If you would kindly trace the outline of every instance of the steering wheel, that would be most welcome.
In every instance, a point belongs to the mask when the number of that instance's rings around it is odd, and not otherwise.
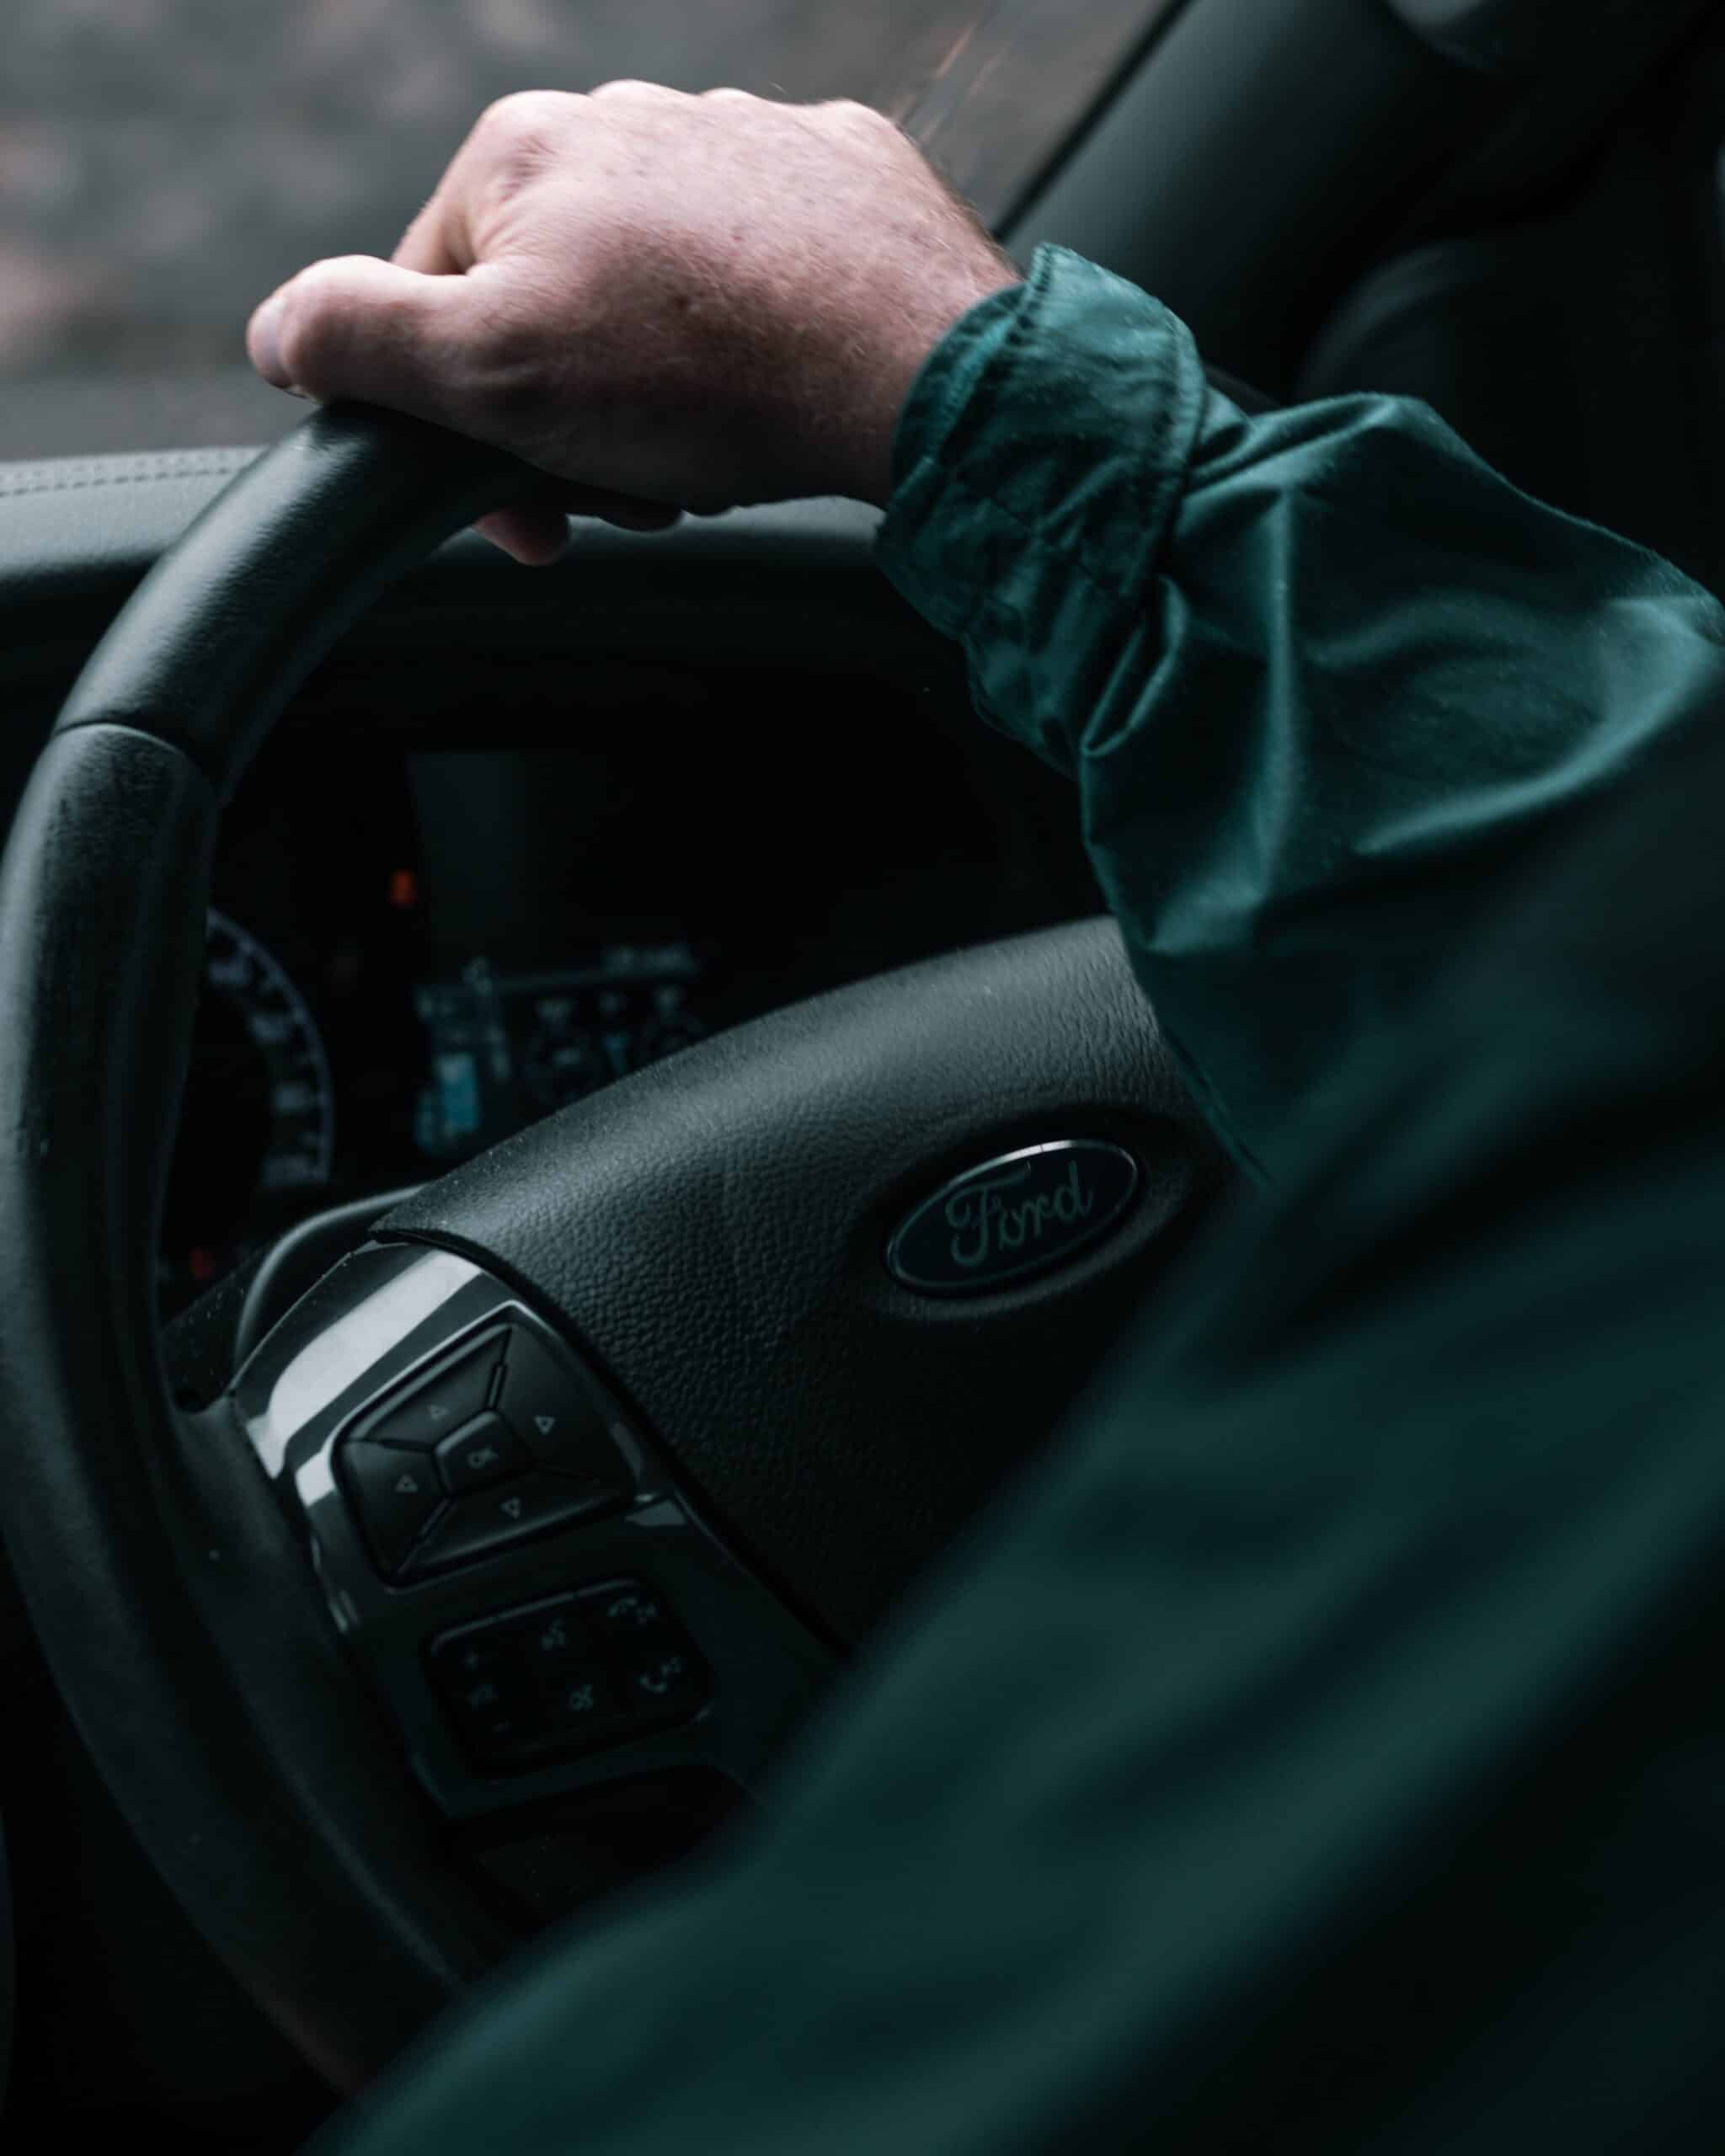
[[[773,1758],[857,1641],[1016,1464],[1042,1443],[1204,1203],[1220,1165],[1106,918],[953,954],[798,1005],[687,1049],[520,1133],[400,1206],[293,1307],[206,1412],[170,1400],[158,1343],[152,1262],[200,972],[211,862],[222,806],[272,723],[340,632],[386,584],[485,510],[547,494],[547,476],[510,456],[398,414],[351,404],[323,407],[242,472],[152,570],[88,662],[36,765],[0,867],[0,1406],[9,1440],[0,1528],[40,1644],[83,1739],[151,1860],[243,1986],[338,2089],[356,2087],[518,1940],[523,1927],[472,1862],[467,1829],[578,1817],[582,1797],[695,1764],[771,1803]]]

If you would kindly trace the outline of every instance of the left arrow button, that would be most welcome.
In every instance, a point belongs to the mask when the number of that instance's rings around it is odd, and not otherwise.
[[[441,1508],[444,1499],[435,1463],[428,1458],[384,1445],[350,1441],[339,1452],[344,1476],[380,1570],[393,1575]]]

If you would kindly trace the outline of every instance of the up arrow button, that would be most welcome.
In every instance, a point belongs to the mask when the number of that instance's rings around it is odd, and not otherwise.
[[[415,1378],[404,1390],[394,1391],[360,1427],[357,1435],[373,1442],[427,1451],[437,1447],[451,1433],[483,1412],[487,1405],[502,1345],[502,1335],[494,1330],[473,1345],[463,1348],[424,1378]]]

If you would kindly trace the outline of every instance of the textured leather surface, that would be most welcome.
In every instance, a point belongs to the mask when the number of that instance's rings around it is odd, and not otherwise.
[[[191,1425],[169,1410],[157,1350],[151,1253],[202,954],[203,877],[216,823],[211,788],[181,753],[135,732],[88,726],[50,744],[19,809],[0,870],[0,1085],[6,1142],[0,1152],[0,1531],[37,1636],[72,1718],[142,1844],[200,1928],[305,2052],[344,2086],[360,2081],[501,1949],[506,1935],[449,1879],[427,1808],[415,1795],[341,1648],[304,1562],[248,1448],[226,1423]]]
[[[74,1721],[138,1839],[205,1936],[306,2056],[342,2087],[361,2083],[509,1943],[511,1935],[459,1870],[341,1646],[282,1512],[220,1407],[195,1424],[170,1407],[156,1334],[152,1255],[201,960],[217,798],[303,675],[370,592],[446,533],[524,483],[457,439],[349,408],[323,410],[243,477],[152,572],[87,669],[15,814],[0,871],[0,1243],[1,1534],[38,1639]]]
[[[588,1348],[670,1448],[723,1527],[797,1608],[840,1638],[859,1636],[1015,1465],[1042,1443],[1165,1259],[1216,1174],[1217,1157],[1129,969],[1114,924],[1104,918],[952,954],[791,1007],[677,1055],[509,1139],[386,1218],[378,1233],[412,1232],[472,1251],[524,1283]],[[1145,1162],[1148,1186],[1126,1228],[1065,1269],[985,1299],[936,1301],[899,1287],[882,1263],[884,1242],[911,1206],[959,1171],[1023,1144],[1088,1134],[1118,1138]]]
[[[544,494],[545,477],[515,458],[402,415],[347,403],[325,406],[232,481],[145,578],[127,604],[125,636],[99,645],[81,674],[56,723],[58,735],[92,723],[121,723],[179,745],[225,795],[270,726],[334,638],[432,546],[490,508]]]
[[[175,1315],[162,1330],[161,1348],[170,1397],[183,1408],[202,1408],[212,1403],[225,1390],[238,1365],[237,1345],[242,1317],[252,1284],[264,1258],[261,1252],[243,1261]]]

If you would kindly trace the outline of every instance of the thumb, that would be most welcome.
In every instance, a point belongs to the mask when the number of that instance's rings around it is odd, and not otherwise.
[[[349,255],[313,262],[259,305],[247,326],[247,347],[251,363],[265,381],[322,401],[354,398],[469,431],[471,414],[461,411],[462,344],[474,340],[477,291],[462,275],[424,274],[369,255]]]

